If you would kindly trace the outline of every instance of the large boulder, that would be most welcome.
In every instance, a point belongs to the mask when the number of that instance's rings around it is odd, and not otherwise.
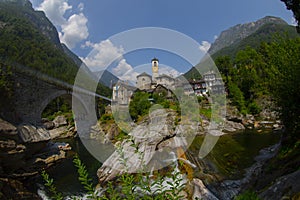
[[[11,140],[18,141],[19,139],[18,133],[17,132],[17,128],[15,126],[8,122],[1,119],[0,120],[0,140]]]
[[[22,182],[9,178],[0,178],[0,199],[21,199],[40,200],[41,198],[37,195],[31,192],[26,188]]]
[[[131,136],[130,139],[121,142],[114,153],[108,158],[98,170],[97,174],[100,183],[104,183],[114,178],[125,171],[132,173],[138,172],[142,167],[146,172],[155,169],[153,168],[159,169],[168,165],[172,158],[170,152],[176,152],[179,147],[186,146],[187,141],[185,136],[189,134],[196,134],[197,123],[184,125],[182,124],[175,126],[174,121],[177,112],[170,110],[158,109],[151,112],[150,118],[132,129],[129,134]]]
[[[20,137],[22,141],[22,142],[26,143],[31,142],[38,142],[47,141],[51,139],[49,132],[43,127],[38,127],[28,124],[24,124],[26,125],[22,125],[18,126],[18,132]]]
[[[56,117],[53,121],[56,128],[61,127],[59,126],[64,126],[68,125],[67,118],[66,120],[65,116],[60,115]]]
[[[116,124],[112,124],[110,127],[106,136],[109,140],[113,140],[115,137],[119,135],[119,129],[117,125]]]
[[[192,182],[192,183],[194,187],[193,198],[191,199],[198,199],[215,200],[219,200],[213,193],[209,191],[202,181],[200,179],[194,178]]]
[[[44,127],[48,130],[51,130],[55,128],[55,123],[53,121],[50,121],[43,123]]]
[[[244,130],[245,128],[243,124],[237,122],[231,121],[225,121],[224,127],[224,131],[227,132],[234,132],[240,130]]]
[[[280,177],[274,182],[265,190],[261,193],[259,195],[260,198],[265,199],[279,200],[282,199],[297,199],[299,198],[300,184],[299,180],[300,178],[300,170],[298,170],[294,172],[284,176]]]

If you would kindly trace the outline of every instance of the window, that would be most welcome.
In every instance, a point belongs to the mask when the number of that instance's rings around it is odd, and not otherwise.
[[[154,62],[154,66],[156,67],[157,66],[157,62],[155,60]]]

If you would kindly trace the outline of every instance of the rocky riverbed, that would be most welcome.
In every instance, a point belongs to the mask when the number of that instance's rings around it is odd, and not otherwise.
[[[149,118],[132,129],[130,133],[130,140],[125,140],[121,143],[116,144],[123,150],[124,154],[120,154],[120,151],[115,151],[104,163],[97,173],[100,183],[104,183],[113,179],[117,176],[126,171],[132,173],[138,171],[143,163],[149,165],[149,169],[155,168],[159,163],[155,154],[168,146],[168,152],[176,152],[176,148],[181,148],[186,149],[189,137],[185,138],[179,136],[188,136],[190,130],[197,136],[207,135],[210,128],[214,126],[218,129],[218,125],[214,125],[202,118],[202,124],[188,124],[191,126],[183,126],[177,125],[178,129],[174,128],[174,120],[176,113],[170,110],[166,112],[166,110],[155,110]],[[206,199],[230,199],[239,194],[244,186],[248,184],[253,176],[259,174],[262,166],[272,157],[276,154],[279,146],[277,145],[261,150],[259,154],[255,159],[255,163],[251,167],[247,168],[243,178],[239,179],[228,180],[221,178],[216,174],[203,174],[199,177],[195,176],[187,182],[191,189],[193,198]],[[243,117],[230,115],[225,122],[222,131],[215,131],[216,136],[220,136],[239,131],[245,131],[245,129],[255,129],[259,132],[266,129],[271,131],[281,126],[280,122],[275,119],[268,119],[271,121],[257,121],[254,117],[249,115]],[[200,171],[206,169],[206,162],[196,159],[191,159],[189,162],[197,165]],[[144,153],[143,161],[140,160],[139,154],[136,154],[136,148]],[[122,162],[122,158],[126,160],[129,165],[127,170]],[[155,123],[149,128],[149,121]],[[157,134],[151,134],[151,131],[155,131]],[[168,160],[168,157],[164,157],[163,160]],[[177,155],[179,160],[181,157]],[[166,155],[159,155],[161,157]]]
[[[259,132],[266,129],[271,130],[279,130],[282,126],[280,122],[277,118],[267,117],[258,119],[251,115],[243,116],[233,112],[227,114],[224,126],[220,127],[209,122],[205,117],[201,117],[201,123],[194,122],[187,124],[175,124],[176,114],[173,110],[155,110],[149,118],[146,118],[133,128],[129,135],[130,140],[115,143],[116,139],[120,133],[118,127],[113,124],[106,125],[106,128],[96,125],[91,128],[91,138],[98,139],[105,143],[109,142],[113,142],[116,147],[121,147],[126,152],[131,172],[135,172],[139,170],[142,164],[147,164],[150,171],[155,166],[163,167],[161,156],[164,156],[162,160],[168,160],[170,152],[178,152],[178,148],[185,150],[187,146],[195,136],[205,136],[209,131],[209,126],[217,129],[222,128],[224,130],[212,132],[217,136],[221,136],[230,133],[234,133],[248,129],[255,129]],[[43,118],[43,126],[38,127],[28,124],[24,124],[16,126],[0,119],[0,151],[1,161],[0,165],[1,183],[0,188],[3,194],[8,196],[13,195],[19,198],[28,197],[31,199],[40,198],[26,189],[26,183],[27,178],[37,175],[42,168],[47,168],[58,162],[66,157],[66,152],[71,147],[63,143],[53,143],[52,140],[57,138],[76,137],[76,131],[74,127],[69,125],[66,119],[62,116],[57,116],[52,122]],[[231,197],[237,194],[242,189],[246,179],[230,181],[222,181],[223,185],[212,186],[210,183],[214,181],[221,183],[217,175],[211,174],[206,174],[206,176],[193,176],[189,178],[188,183],[193,190],[193,196],[208,199]],[[124,171],[124,166],[119,162],[120,158],[120,154],[116,151],[107,159],[97,173],[100,182],[103,183],[112,179]],[[187,161],[201,169],[209,163],[200,163],[201,161],[191,159],[186,155],[189,159]],[[134,153],[137,149],[145,153],[142,162],[138,159],[139,154]],[[177,154],[179,160],[183,158]],[[161,153],[166,150],[167,154]],[[15,191],[23,191],[19,193]]]
[[[66,157],[66,151],[70,150],[71,147],[64,143],[60,143],[52,142],[51,140],[56,138],[70,136],[72,132],[65,121],[64,117],[60,116],[53,121],[53,127],[46,126],[51,122],[49,121],[45,122],[44,126],[35,126],[28,124],[23,124],[16,126],[4,120],[0,119],[0,189],[2,196],[9,197],[15,199],[19,198],[36,199],[40,199],[37,195],[29,191],[25,183],[28,178],[38,175],[42,170],[50,167]],[[72,135],[74,135],[73,131]]]

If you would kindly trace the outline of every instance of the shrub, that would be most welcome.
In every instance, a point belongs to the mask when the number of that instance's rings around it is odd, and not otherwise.
[[[234,200],[260,200],[260,199],[255,192],[251,191],[246,191],[241,194],[235,197]]]

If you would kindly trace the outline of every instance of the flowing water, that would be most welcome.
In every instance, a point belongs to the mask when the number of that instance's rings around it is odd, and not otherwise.
[[[259,154],[259,151],[263,148],[270,146],[278,142],[280,138],[280,133],[270,132],[272,131],[266,131],[259,133],[254,130],[246,130],[238,133],[230,134],[221,136],[213,150],[204,160],[204,162],[208,169],[207,173],[217,173],[227,178],[241,178],[244,173],[244,169],[250,166],[254,163],[254,157]],[[72,162],[72,157],[77,153],[87,168],[96,185],[97,179],[96,174],[97,170],[102,164],[92,156],[86,149],[78,137],[77,139],[66,139],[58,141],[60,142],[66,142],[70,144],[73,150],[67,153],[67,158],[48,170],[49,175],[54,179],[54,183],[61,193],[62,192],[65,196],[80,195],[84,194],[84,190],[78,181],[77,171]],[[203,140],[203,136],[197,136],[189,149],[192,153],[190,155],[197,156]],[[42,180],[38,178],[37,182],[41,188]],[[197,172],[193,174],[197,177]]]

